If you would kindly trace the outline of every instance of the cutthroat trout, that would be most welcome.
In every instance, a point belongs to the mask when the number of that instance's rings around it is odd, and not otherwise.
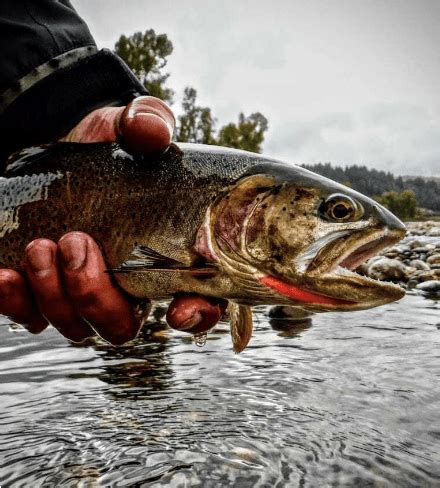
[[[26,245],[33,239],[43,236],[56,241],[67,231],[76,230],[88,233],[99,243],[115,280],[128,293],[138,298],[166,299],[182,293],[194,293],[228,299],[234,349],[237,353],[245,348],[252,334],[252,304],[276,304],[296,306],[315,311],[351,311],[378,306],[401,298],[405,293],[399,286],[374,280],[353,272],[360,264],[380,250],[399,241],[406,232],[401,221],[379,204],[351,189],[301,168],[248,152],[210,146],[187,144],[172,145],[164,155],[154,157],[130,156],[116,144],[59,144],[22,151],[9,165],[5,177],[0,179],[0,266],[20,269]]]

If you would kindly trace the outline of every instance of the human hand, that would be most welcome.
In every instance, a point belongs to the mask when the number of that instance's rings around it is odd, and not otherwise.
[[[113,283],[109,275],[105,273],[106,265],[96,242],[89,236],[81,232],[69,232],[56,243],[42,238],[32,241],[26,248],[26,271],[23,275],[13,270],[6,269],[0,270],[0,313],[9,316],[16,322],[23,324],[31,333],[40,333],[50,323],[69,339],[78,342],[96,334],[113,344],[121,344],[134,338],[142,323],[142,317],[134,313],[133,308],[126,296]],[[138,97],[126,107],[105,107],[91,112],[61,140],[65,141],[86,143],[119,141],[128,152],[143,153],[163,152],[171,142],[175,121],[170,108],[162,101],[153,97]],[[172,328],[195,333],[207,331],[218,321],[224,308],[223,303],[195,295],[178,297],[171,304],[166,318]]]

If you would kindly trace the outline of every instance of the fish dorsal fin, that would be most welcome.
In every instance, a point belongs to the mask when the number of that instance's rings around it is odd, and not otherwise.
[[[233,349],[235,353],[239,353],[245,349],[251,339],[253,328],[252,311],[250,306],[237,304],[229,301],[228,310],[230,317],[231,329],[231,333],[233,345]]]
[[[218,271],[216,267],[208,265],[198,266],[188,266],[172,258],[165,256],[154,250],[146,246],[136,246],[132,252],[129,259],[116,268],[111,269],[109,271],[117,273],[144,272],[152,272],[156,271],[169,272],[183,272],[191,274],[194,276],[212,276],[216,275]]]

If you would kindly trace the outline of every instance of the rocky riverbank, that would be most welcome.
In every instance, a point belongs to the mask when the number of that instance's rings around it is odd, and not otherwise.
[[[415,289],[424,294],[440,297],[440,222],[428,221],[426,222],[413,222],[407,223],[408,235],[397,245],[382,252],[359,267],[356,271],[376,279],[397,282],[408,289]]]

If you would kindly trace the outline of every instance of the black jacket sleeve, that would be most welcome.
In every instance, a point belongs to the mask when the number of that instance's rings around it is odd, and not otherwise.
[[[86,24],[78,15],[68,0],[0,0],[0,174],[5,158],[13,151],[26,146],[53,141],[65,134],[93,109],[108,105],[124,105],[137,96],[148,93],[123,61],[109,50],[98,50]]]

